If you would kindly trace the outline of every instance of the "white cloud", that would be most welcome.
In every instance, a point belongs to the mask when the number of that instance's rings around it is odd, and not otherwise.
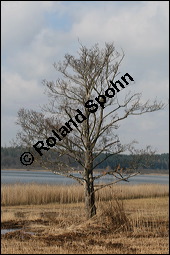
[[[106,10],[102,8],[91,8],[80,18],[79,22],[75,23],[73,27],[73,33],[81,38],[86,41],[99,40],[104,41],[111,40],[115,40],[118,44],[121,43],[122,47],[137,53],[145,51],[150,52],[150,50],[155,52],[156,50],[161,49],[165,46],[166,40],[164,40],[165,36],[168,40],[168,14],[167,3],[153,2],[147,2],[142,6],[138,3],[130,8],[126,4],[126,8],[120,8],[117,12],[117,8],[115,8],[113,3],[107,6]],[[164,35],[162,39],[162,35]]]
[[[2,49],[7,50],[10,45],[18,49],[23,46],[28,45],[33,39],[37,32],[43,25],[43,17],[38,7],[36,1],[34,5],[33,2],[27,1],[28,2],[17,1],[13,2],[9,1],[2,7],[2,39],[3,37],[2,44]]]
[[[38,106],[44,99],[43,91],[41,87],[38,84],[36,80],[28,80],[24,79],[17,73],[12,73],[3,71],[2,78],[2,95],[4,95],[2,98],[2,108],[3,112],[7,115],[16,114],[19,109],[19,108],[26,107],[24,108],[38,107]]]
[[[47,100],[43,93],[44,89],[41,82],[44,78],[49,79],[56,79],[58,75],[52,65],[55,61],[62,60],[64,54],[68,52],[75,55],[79,46],[77,41],[78,37],[84,45],[90,46],[97,42],[103,47],[105,42],[114,41],[118,49],[123,48],[126,55],[120,70],[122,74],[129,72],[136,81],[134,88],[138,92],[142,91],[145,99],[154,99],[156,96],[162,100],[167,100],[168,96],[168,6],[168,2],[164,2],[160,1],[156,2],[148,1],[130,2],[116,1],[110,2],[100,1],[97,6],[95,2],[84,3],[80,1],[67,3],[58,1],[2,1],[2,77],[2,112],[4,123],[7,123],[15,118],[17,112],[21,107],[37,109],[41,103]],[[130,122],[126,122],[127,133],[130,138],[131,135],[143,137],[143,142],[148,141],[155,143],[157,138],[159,148],[163,151],[164,144],[167,144],[167,117],[163,114],[157,113],[148,118],[144,116],[135,123],[134,119],[134,128],[132,131]],[[11,128],[16,131],[16,127],[12,123],[10,128],[7,124],[4,128],[9,131]],[[5,133],[2,137],[5,142],[9,139]],[[68,24],[69,29],[66,31],[63,24]],[[146,133],[152,132],[154,139]],[[122,128],[122,135],[126,132]]]

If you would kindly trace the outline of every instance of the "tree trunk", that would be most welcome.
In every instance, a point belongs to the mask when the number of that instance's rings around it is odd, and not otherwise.
[[[87,219],[88,219],[94,216],[95,214],[96,216],[96,214],[95,197],[93,181],[93,175],[91,174],[87,176],[84,186],[85,201],[85,205],[86,215]]]
[[[85,201],[85,205],[86,215],[88,219],[92,217],[96,214],[95,197],[94,188],[93,171],[93,160],[92,151],[89,149],[88,148],[85,154],[85,163],[84,176],[85,182],[84,187]]]

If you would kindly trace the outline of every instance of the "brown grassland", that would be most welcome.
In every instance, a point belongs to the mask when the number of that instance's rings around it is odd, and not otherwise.
[[[24,185],[20,184],[14,185],[2,185],[1,191],[1,229],[17,229],[14,231],[1,235],[1,250],[2,254],[168,254],[168,221],[168,198],[169,192],[168,185],[158,185],[154,184],[138,185],[117,185],[103,189],[96,193],[97,215],[90,220],[86,220],[84,211],[83,196],[83,189],[79,186],[58,186],[31,184]]]

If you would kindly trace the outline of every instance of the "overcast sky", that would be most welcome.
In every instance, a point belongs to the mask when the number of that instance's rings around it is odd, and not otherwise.
[[[76,54],[79,46],[78,37],[83,44],[89,47],[98,42],[101,47],[104,47],[104,43],[114,41],[116,47],[118,51],[122,48],[125,53],[125,58],[120,69],[122,76],[126,71],[135,79],[135,91],[142,92],[144,100],[157,98],[167,103],[169,90],[168,73],[168,42],[168,1],[125,1],[78,2],[72,1],[24,1],[1,1],[2,32],[2,67],[1,65],[2,81],[2,146],[10,146],[11,139],[15,138],[18,128],[15,123],[17,116],[17,112],[21,108],[40,110],[39,106],[47,102],[47,97],[44,93],[44,87],[41,82],[44,78],[48,80],[56,79],[58,75],[53,67],[53,63],[63,59],[64,53]],[[123,144],[133,139],[139,140],[141,147],[149,144],[156,148],[158,153],[164,153],[168,152],[168,142],[169,138],[168,134],[168,106],[166,109],[136,117],[131,117],[123,122],[120,128],[120,138]]]

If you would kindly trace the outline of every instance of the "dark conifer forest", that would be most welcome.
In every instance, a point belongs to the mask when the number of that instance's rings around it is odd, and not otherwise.
[[[36,166],[33,164],[30,166],[24,166],[20,161],[20,157],[23,152],[28,150],[19,147],[1,147],[1,169],[26,169],[28,170],[35,169],[39,170],[43,168]],[[144,168],[139,170],[142,172],[153,173],[153,172],[158,173],[160,172],[165,173],[169,173],[169,153],[164,153],[162,154],[155,154],[153,158],[150,167],[142,167]],[[131,161],[131,155],[121,154],[117,155],[111,156],[96,167],[98,168],[96,169],[104,169],[108,168],[112,169],[116,167],[119,163],[121,165],[120,166],[125,168],[128,167]],[[72,166],[77,167],[78,171],[80,168],[77,162],[72,161],[71,159],[67,159],[71,167]],[[106,155],[102,154],[100,156],[96,158],[95,164],[98,164],[105,156]],[[51,153],[54,158],[57,157],[57,154],[49,151],[49,153]]]

